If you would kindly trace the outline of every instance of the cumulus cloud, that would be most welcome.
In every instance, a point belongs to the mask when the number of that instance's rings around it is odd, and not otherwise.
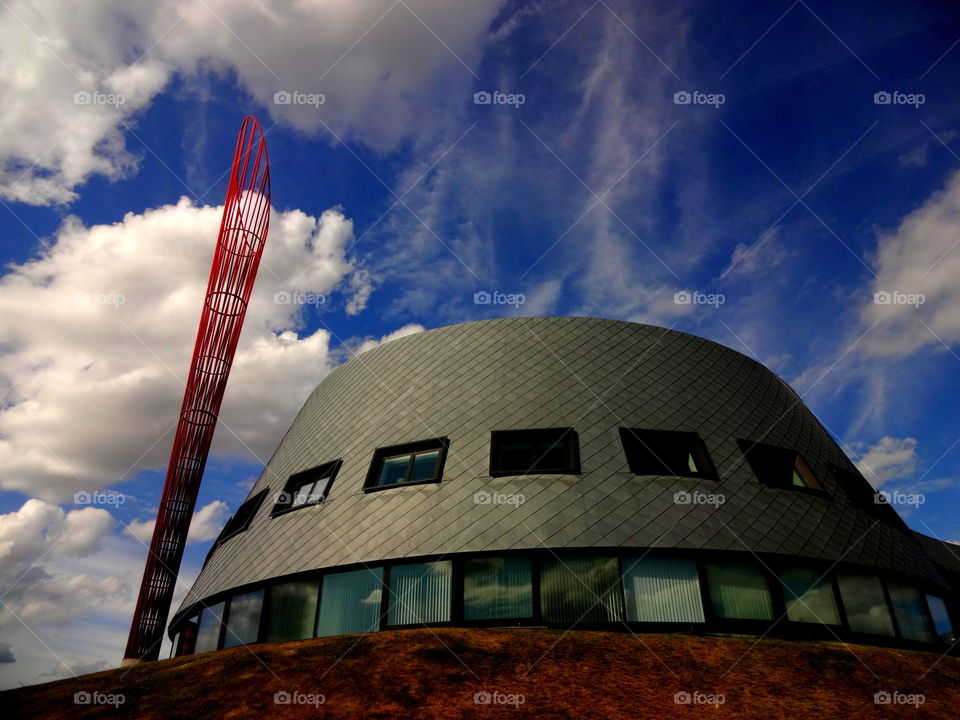
[[[186,542],[200,542],[210,540],[216,537],[225,523],[229,514],[229,508],[225,502],[217,500],[212,502],[196,511],[192,518]],[[150,543],[156,522],[156,518],[144,521],[132,520],[123,531],[144,543]]]
[[[363,341],[357,348],[354,354],[358,355],[388,342],[404,337],[425,331],[425,328],[421,325],[412,323],[404,326],[395,331],[383,336],[378,340],[373,338],[369,338]]]
[[[122,0],[103,0],[78,7],[69,0],[11,0],[0,10],[0,84],[6,96],[30,100],[2,105],[0,118],[0,197],[35,204],[65,203],[76,199],[76,187],[95,174],[117,179],[136,170],[140,145],[128,149],[131,125],[175,75],[188,76],[206,72],[229,73],[273,117],[305,132],[330,131],[345,139],[356,139],[378,150],[388,150],[413,134],[430,135],[425,118],[443,118],[443,113],[430,111],[459,87],[466,93],[487,40],[487,30],[503,0],[479,0],[453,4],[440,0],[408,0],[388,6],[378,0],[266,0],[254,4],[215,0],[198,3],[129,3]],[[324,104],[274,103],[277,92],[324,94]]]
[[[913,438],[897,438],[885,436],[877,443],[869,447],[856,464],[858,468],[873,487],[878,488],[891,480],[905,478],[914,472],[916,468],[916,449],[917,441]]]
[[[0,413],[0,462],[5,468],[0,487],[60,502],[79,490],[93,490],[135,475],[138,469],[164,467],[183,390],[211,260],[211,240],[217,234],[222,207],[199,207],[184,198],[179,203],[125,216],[120,223],[87,227],[72,217],[58,230],[50,247],[34,260],[10,267],[0,279],[0,383],[6,404]],[[263,462],[309,391],[331,368],[328,331],[299,336],[304,312],[318,312],[317,308],[289,302],[292,293],[329,295],[344,285],[348,303],[367,281],[351,282],[358,269],[343,253],[353,234],[352,222],[335,208],[316,218],[295,210],[275,214],[214,440],[214,452]]]
[[[960,171],[953,174],[944,189],[934,194],[921,206],[906,216],[894,231],[880,237],[875,258],[876,275],[861,313],[861,321],[866,326],[878,324],[864,339],[861,351],[872,356],[903,356],[927,346],[940,347],[960,343],[960,313],[955,312],[960,302],[960,285],[955,281],[960,272]],[[890,299],[887,303],[873,302],[876,293],[883,293],[882,299]],[[908,301],[910,295],[923,296],[922,303]],[[900,293],[900,301],[893,293]]]

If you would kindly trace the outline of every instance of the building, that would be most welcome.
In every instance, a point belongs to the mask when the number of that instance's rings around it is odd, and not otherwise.
[[[770,370],[738,352],[695,336],[646,325],[587,318],[537,317],[469,322],[413,335],[375,348],[339,367],[316,387],[245,500],[220,536],[168,629],[178,655],[238,645],[435,624],[745,632],[781,636],[829,638],[920,648],[951,644],[959,620],[960,562],[956,548],[911,531],[890,504],[884,504],[800,397]]]

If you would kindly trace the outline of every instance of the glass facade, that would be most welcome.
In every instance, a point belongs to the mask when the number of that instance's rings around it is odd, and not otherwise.
[[[551,558],[544,561],[541,574],[541,600],[543,620],[559,622],[621,621],[623,617],[618,564],[615,557],[572,557],[563,559]]]
[[[464,564],[464,619],[471,620],[530,618],[534,615],[531,562],[529,558],[521,557],[503,558],[482,558],[466,560]]]
[[[235,596],[231,599],[229,607],[223,645],[229,647],[257,642],[258,638],[264,591],[263,589]]]
[[[887,587],[900,634],[904,638],[932,644],[934,640],[933,632],[926,614],[926,609],[922,595],[916,588],[897,583],[890,582]]]
[[[938,640],[945,643],[955,643],[956,637],[945,602],[942,598],[928,594],[926,597],[928,607],[933,620],[935,630]]]
[[[221,602],[201,610],[194,652],[199,653],[217,649],[219,640],[224,603]]]
[[[779,576],[783,589],[788,619],[795,622],[801,622],[837,625],[841,623],[832,584],[820,571],[798,567],[781,570]]]
[[[452,564],[449,560],[437,562],[398,565],[391,568],[388,625],[406,625],[445,622],[450,620],[452,595]]]
[[[881,578],[874,576],[838,573],[838,583],[848,622],[850,629],[856,632],[893,636],[895,634],[891,617],[885,598]]]
[[[317,605],[318,584],[316,580],[280,583],[269,588],[268,609],[265,637],[266,642],[276,642],[312,638]]]
[[[379,629],[383,584],[383,568],[372,568],[352,571],[333,573],[325,575],[322,582],[321,599],[317,622],[317,637],[346,634],[372,632]]]
[[[769,620],[773,619],[772,603],[767,580],[758,567],[748,563],[708,563],[707,568],[710,595],[714,615],[720,618]]]
[[[691,560],[680,558],[647,557],[643,558],[624,558],[623,563],[623,578],[627,620],[643,622],[704,622],[704,616],[696,564]]]

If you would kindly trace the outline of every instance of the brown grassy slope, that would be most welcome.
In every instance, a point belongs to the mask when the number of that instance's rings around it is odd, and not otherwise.
[[[4,718],[211,718],[316,717],[341,718],[575,718],[613,720],[620,718],[790,718],[960,718],[960,658],[917,652],[835,644],[677,635],[639,635],[581,631],[565,634],[549,630],[479,630],[449,629],[398,631],[239,648],[152,663],[0,693]],[[125,694],[125,703],[119,708],[73,704],[73,694],[82,690]],[[874,704],[875,692],[924,693],[926,702],[920,707]],[[274,692],[323,693],[326,701],[318,707],[274,704]],[[520,708],[476,704],[473,695],[481,690],[525,696]],[[674,703],[677,691],[724,694],[723,705],[694,707]]]

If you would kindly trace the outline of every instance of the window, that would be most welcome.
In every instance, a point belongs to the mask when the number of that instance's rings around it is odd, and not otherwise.
[[[383,568],[378,568],[332,573],[325,575],[322,582],[321,598],[317,624],[317,636],[321,637],[344,634],[372,632],[378,630],[380,622],[383,585]]]
[[[264,594],[264,590],[259,590],[234,596],[230,601],[225,628],[223,647],[225,648],[257,642]]]
[[[627,428],[621,427],[619,431],[627,459],[630,472],[636,475],[662,475],[686,477],[716,479],[716,474],[704,444],[696,433],[688,432]]]
[[[180,632],[177,637],[175,653],[175,656],[189,655],[195,653],[195,646],[197,635],[199,616],[195,616],[183,624]]]
[[[198,631],[195,643],[195,652],[199,653],[218,649],[224,605],[223,602],[203,609],[200,614]]]
[[[267,489],[264,489],[241,504],[235,514],[228,520],[216,541],[217,544],[221,543],[246,530],[263,501],[267,493]]]
[[[697,568],[693,561],[681,558],[647,557],[623,560],[623,578],[626,602],[626,616],[628,620],[640,622],[704,622],[704,617]]]
[[[944,643],[953,643],[956,639],[955,634],[945,602],[942,598],[928,594],[926,596],[927,604],[931,614],[938,639]]]
[[[888,590],[900,634],[904,638],[926,643],[934,643],[934,636],[929,621],[921,593],[915,588],[898,583],[888,582]]]
[[[295,509],[325,502],[331,486],[342,463],[340,459],[290,476],[283,490],[278,496],[272,514],[277,515]]]
[[[822,486],[807,463],[800,454],[793,450],[744,440],[738,442],[754,473],[761,482],[771,487],[815,490],[822,492]]]
[[[541,601],[543,617],[546,621],[571,623],[597,621],[619,621],[623,618],[618,564],[616,559],[608,557],[590,558],[573,557],[560,560],[552,559],[544,561],[541,576]]]
[[[837,578],[841,596],[850,629],[856,632],[893,636],[894,632],[891,616],[884,595],[882,583],[879,577],[873,576],[838,573]]]
[[[449,441],[445,437],[383,448],[376,450],[364,487],[368,491],[403,485],[439,482],[441,478]]]
[[[528,618],[533,616],[532,572],[529,558],[518,557],[468,559],[464,563],[464,619],[469,620]]]
[[[452,566],[450,561],[397,565],[390,569],[390,591],[388,617],[388,625],[410,625],[450,621],[451,611]]]
[[[706,566],[713,613],[719,618],[769,620],[773,619],[772,602],[766,578],[756,566],[746,563],[710,563]]]
[[[780,571],[779,578],[783,588],[787,611],[789,621],[835,625],[841,624],[832,584],[818,571],[809,568],[793,567]]]
[[[500,476],[534,474],[580,474],[578,435],[572,428],[549,428],[545,429],[499,431],[491,432],[491,457],[490,474],[495,477]]]
[[[265,642],[278,642],[303,639],[312,637],[317,609],[318,581],[295,581],[274,585],[269,589],[267,622],[265,634]]]

